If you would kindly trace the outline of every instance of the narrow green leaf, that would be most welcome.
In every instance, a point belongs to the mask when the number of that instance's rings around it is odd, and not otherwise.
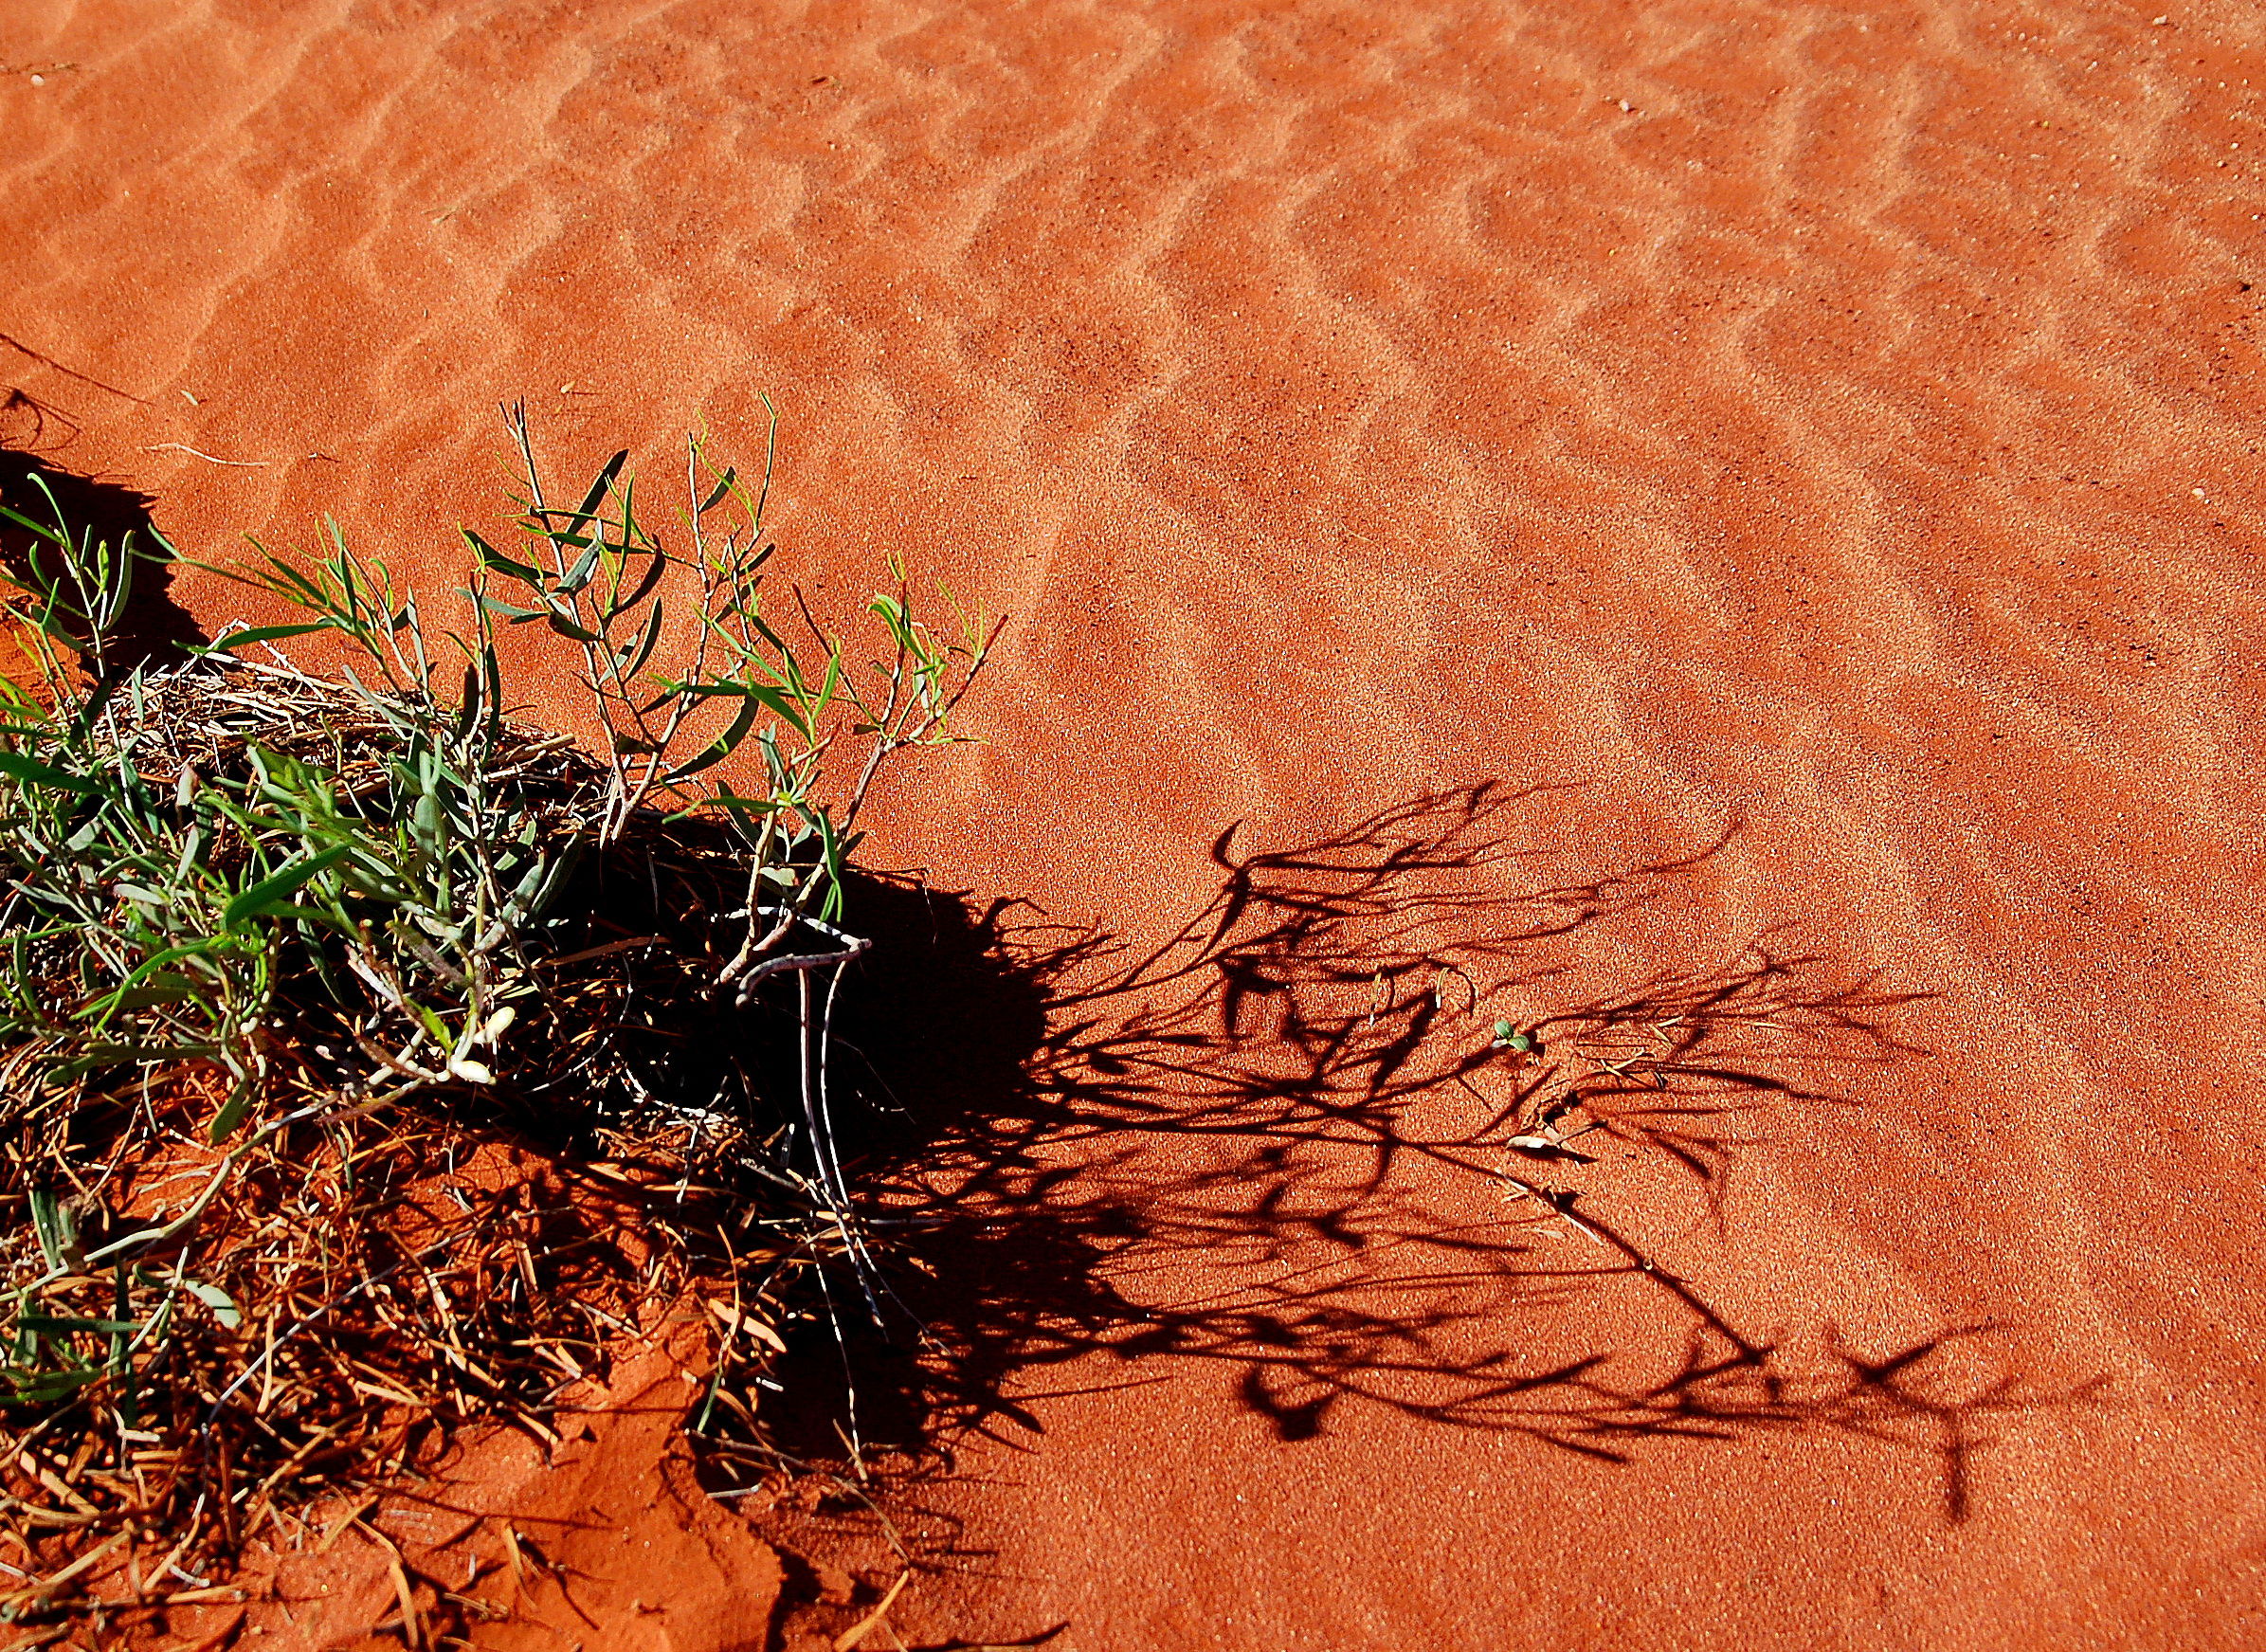
[[[300,636],[325,630],[337,628],[337,622],[327,619],[309,623],[267,626],[228,632],[208,645],[192,650],[196,652],[225,652],[249,644]]]
[[[720,503],[732,491],[736,481],[736,469],[728,465],[721,477],[698,508],[698,513],[704,515]]]
[[[644,665],[652,654],[659,638],[662,622],[662,605],[657,601],[650,611],[643,636],[633,644],[634,657],[626,658],[617,670],[618,678],[625,681],[635,676]]]
[[[694,805],[694,808],[712,808],[755,814],[777,813],[781,806],[776,800],[745,796],[740,794],[726,791],[717,795],[701,799]]]
[[[2,1373],[18,1401],[34,1404],[49,1403],[65,1398],[100,1378],[104,1373],[99,1366],[73,1371],[29,1374],[9,1370]]]
[[[541,587],[546,577],[536,569],[502,554],[480,535],[469,528],[461,528],[460,532],[483,566],[503,572],[531,586]]]
[[[628,461],[629,452],[625,449],[615,453],[601,470],[593,481],[581,505],[568,519],[578,525],[595,520],[609,490]],[[554,544],[566,544],[566,535],[552,529],[547,519],[542,529]],[[567,517],[566,513],[551,512],[550,517]]]
[[[807,741],[814,737],[812,729],[797,707],[784,695],[776,690],[753,682],[738,684],[738,691],[775,713]]]
[[[49,1189],[33,1189],[27,1195],[36,1238],[50,1272],[77,1266],[80,1252],[75,1221],[59,1195]]]
[[[758,704],[752,695],[744,702],[730,727],[713,743],[685,763],[675,768],[668,778],[673,782],[700,772],[728,757],[752,727],[758,715]]]
[[[188,1292],[213,1310],[215,1316],[224,1327],[233,1330],[241,1326],[243,1317],[241,1311],[228,1293],[217,1285],[191,1280],[184,1280],[183,1283]]]
[[[103,790],[102,782],[69,773],[18,753],[0,752],[0,771],[22,781],[88,796],[99,795]]]
[[[0,505],[0,516],[57,545],[67,549],[70,544],[68,537],[59,530],[59,526],[43,524],[5,505]]]
[[[43,1077],[52,1085],[63,1086],[91,1072],[123,1064],[146,1064],[218,1057],[218,1045],[186,1042],[176,1044],[106,1044],[90,1046],[82,1057],[48,1068]]]
[[[826,671],[811,717],[813,725],[823,719],[842,681],[843,672],[840,651],[829,653]]]
[[[830,921],[841,915],[843,888],[843,852],[842,844],[830,817],[823,808],[815,812],[814,822],[823,839],[825,860],[829,880],[827,893],[822,907],[822,921]]]
[[[659,551],[647,552],[647,565],[637,585],[627,595],[619,596],[607,605],[606,617],[609,620],[643,601],[656,587],[670,559]]]
[[[233,1133],[247,1113],[252,1099],[252,1093],[249,1084],[240,1084],[216,1115],[208,1130],[208,1141],[217,1145]]]
[[[223,926],[232,931],[283,900],[315,877],[351,853],[353,845],[342,844],[292,863],[235,896],[223,910]]]
[[[137,1322],[71,1316],[55,1316],[27,1314],[20,1315],[15,1323],[20,1330],[47,1334],[80,1332],[105,1334],[131,1334],[140,1329]]]
[[[600,640],[597,634],[579,624],[562,604],[550,608],[544,615],[552,629],[577,642],[594,643]]]
[[[555,588],[558,594],[571,595],[580,591],[595,572],[600,555],[607,547],[602,537],[592,542]]]

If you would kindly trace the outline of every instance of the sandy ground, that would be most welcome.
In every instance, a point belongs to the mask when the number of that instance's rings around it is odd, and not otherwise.
[[[899,1512],[931,1560],[890,1621],[910,1645],[1040,1634],[1063,1650],[2239,1647],[2266,1641],[2261,1156],[2259,278],[2266,28],[2241,5],[1356,4],[632,0],[138,4],[0,2],[0,377],[7,445],[140,491],[185,550],[308,538],[320,513],[435,584],[458,572],[449,526],[496,515],[502,399],[520,396],[565,462],[664,445],[698,415],[751,451],[768,390],[784,417],[779,537],[839,609],[892,551],[1014,622],[962,750],[891,786],[872,853],[1004,912],[960,937],[972,978],[932,1053],[956,1076],[913,1111],[938,1165],[1006,1153],[947,1325],[982,1371],[908,1414],[956,1449]],[[1633,1074],[1577,1162],[1503,1146],[1523,1087],[1599,1078],[1600,1058]],[[744,1611],[667,1611],[626,1582],[596,1646],[754,1647]],[[764,1603],[776,1579],[759,1544],[685,1540],[655,1588]],[[1538,1062],[1483,1059],[1495,1016],[1543,1030]],[[239,599],[186,573],[173,592],[208,626]],[[660,1480],[624,1521],[673,1519]]]

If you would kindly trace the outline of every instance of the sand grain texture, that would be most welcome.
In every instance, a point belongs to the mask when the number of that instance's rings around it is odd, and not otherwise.
[[[447,526],[494,515],[500,399],[520,396],[564,458],[661,448],[701,412],[747,450],[770,390],[786,420],[779,537],[843,607],[889,550],[1015,622],[970,724],[987,741],[894,782],[877,823],[879,856],[1148,947],[1233,886],[1368,888],[1370,905],[1087,1007],[1097,1026],[1042,1045],[1057,1099],[1111,1126],[1033,1147],[1060,1174],[1020,1209],[1108,1203],[1124,1230],[1089,1245],[1115,1322],[989,1333],[1002,1411],[915,1499],[962,1561],[916,1584],[892,1621],[934,1642],[1063,1630],[1061,1649],[2239,1647],[2266,1638],[2261,1150],[2259,260],[2266,40],[2253,8],[2112,6],[1257,4],[231,3],[0,5],[0,440],[138,488],[187,550],[308,538],[320,512],[436,584],[459,571]],[[1505,1063],[1449,1073],[1497,1012],[1579,1035],[1635,1002],[1707,1030],[1675,1096],[1591,1166],[1533,1166],[1478,1135],[1519,1081]],[[1688,1300],[1500,1182],[1520,1166],[1685,1282]],[[1418,1014],[1434,961],[1478,938],[1482,1015]],[[1791,1384],[1773,1402],[1747,1369],[1677,1386],[1731,1334]],[[241,599],[189,573],[172,590],[208,626]],[[1373,1051],[1376,1011],[1422,1035],[1398,1067]],[[1246,860],[1327,844],[1328,875]],[[1482,858],[1412,872],[1395,843]],[[1176,1066],[1143,1013],[1182,1015]],[[1159,1058],[1137,1097],[1108,1060]]]

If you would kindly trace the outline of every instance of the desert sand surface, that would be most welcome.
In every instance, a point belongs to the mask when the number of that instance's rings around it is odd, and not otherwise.
[[[2266,1301],[2256,1261],[2266,1144],[2258,450],[2266,22],[2243,5],[1282,2],[244,1],[0,0],[0,378],[8,449],[134,490],[188,554],[311,539],[324,513],[424,582],[460,576],[452,525],[499,514],[503,400],[519,397],[563,468],[629,445],[656,474],[690,423],[759,452],[766,392],[782,416],[775,532],[823,610],[848,614],[891,553],[1012,623],[954,750],[891,781],[867,856],[929,878],[931,928],[899,912],[903,1114],[877,1119],[868,1185],[950,1214],[928,1306],[949,1370],[880,1371],[861,1428],[933,1454],[883,1499],[924,1567],[863,1645],[1044,1642],[1061,1652],[2242,1647],[2266,1643]],[[643,1425],[577,1537],[596,1613],[484,1628],[477,1644],[716,1651],[785,1643],[770,1552],[684,1490]],[[826,1530],[789,1580],[854,1570],[864,1604],[901,1570],[868,1532]],[[1575,1156],[1507,1144],[1568,1084],[1591,1097]],[[321,1614],[245,1627],[239,1644],[364,1644]],[[184,572],[172,592],[208,630],[241,611],[235,590]],[[1497,1017],[1540,1037],[1530,1058],[1490,1050]]]

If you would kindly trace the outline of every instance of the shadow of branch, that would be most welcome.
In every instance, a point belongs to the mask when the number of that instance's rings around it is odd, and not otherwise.
[[[1872,1359],[1836,1342],[1802,1374],[1619,1227],[1583,1206],[1584,1132],[1683,1168],[1722,1220],[1722,1183],[1767,1108],[1844,1104],[1831,1074],[1912,1054],[1888,1023],[1920,994],[1833,976],[1820,957],[1782,953],[1766,934],[1724,964],[1579,996],[1565,940],[1659,899],[1725,845],[1572,884],[1537,880],[1504,841],[1507,813],[1535,794],[1486,785],[1412,799],[1327,839],[1287,850],[1239,851],[1233,828],[1213,844],[1219,888],[1163,940],[1139,949],[1099,926],[1061,925],[1018,902],[981,907],[900,883],[860,889],[860,918],[880,940],[842,1025],[846,1062],[869,1111],[842,1134],[867,1149],[856,1168],[870,1207],[912,1259],[894,1336],[857,1331],[847,1351],[813,1341],[789,1392],[818,1392],[821,1363],[859,1373],[841,1409],[773,1417],[783,1448],[820,1456],[834,1429],[950,1473],[953,1443],[976,1435],[1026,1445],[1044,1400],[1211,1367],[1281,1441],[1314,1439],[1344,1407],[1373,1407],[1442,1426],[1522,1436],[1585,1457],[1621,1461],[1643,1443],[1824,1427],[1927,1449],[1944,1465],[1949,1514],[1967,1512],[1967,1467],[1993,1414],[2076,1401],[2003,1372],[1963,1393],[1941,1379],[1958,1331]],[[1493,1001],[1568,999],[1533,1027],[1535,1050],[1506,1050],[1493,1033]],[[1569,1263],[1569,1226],[1593,1245]]]

